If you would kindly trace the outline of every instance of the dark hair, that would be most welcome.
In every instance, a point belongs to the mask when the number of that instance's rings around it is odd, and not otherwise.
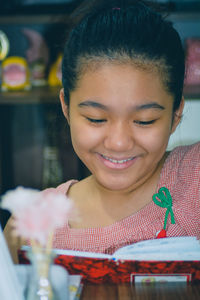
[[[62,79],[64,90],[66,103],[69,104],[70,92],[76,88],[77,82],[83,72],[89,67],[102,63],[102,60],[109,61],[114,63],[127,62],[135,64],[139,68],[150,68],[160,73],[165,88],[174,98],[174,111],[179,107],[182,96],[185,68],[183,47],[178,33],[173,27],[172,23],[166,20],[161,13],[156,10],[150,5],[148,1],[136,0],[93,0],[88,1],[84,1],[82,6],[73,15],[75,21],[74,26],[70,32],[64,50],[62,69]]]

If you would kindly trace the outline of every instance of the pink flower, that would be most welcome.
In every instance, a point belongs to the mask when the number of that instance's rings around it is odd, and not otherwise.
[[[40,192],[36,190],[24,188],[20,187],[13,191],[7,192],[3,197],[2,207],[10,210],[15,218],[13,223],[14,229],[15,234],[29,240],[34,240],[38,242],[44,247],[47,242],[48,236],[56,227],[63,226],[67,219],[72,215],[73,211],[72,203],[64,194],[57,191],[53,189],[48,190],[45,192]]]
[[[34,202],[39,192],[38,190],[29,188],[18,187],[14,190],[11,190],[5,193],[6,194],[2,196],[2,200],[1,207],[8,210],[13,214],[15,214],[20,211],[25,209],[27,207],[25,206],[30,206],[31,203]]]

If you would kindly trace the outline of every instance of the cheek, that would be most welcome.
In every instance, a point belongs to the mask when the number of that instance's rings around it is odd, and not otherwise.
[[[148,130],[144,133],[139,135],[138,137],[143,145],[143,146],[148,152],[153,154],[161,152],[164,153],[166,149],[170,135],[171,131],[171,126],[157,126],[157,127],[153,129],[148,131]]]
[[[88,126],[84,126],[83,124],[78,124],[78,122],[75,124],[71,124],[70,128],[71,132],[71,136],[72,142],[74,149],[77,154],[81,153],[85,151],[89,151],[93,149],[93,147],[97,146],[98,144],[102,139],[102,133],[100,130],[96,130],[93,128],[88,128]]]

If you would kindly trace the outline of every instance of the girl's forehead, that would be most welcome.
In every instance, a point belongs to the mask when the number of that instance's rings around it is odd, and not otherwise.
[[[77,70],[77,75],[78,81],[86,75],[91,73],[102,74],[102,71],[114,72],[118,71],[118,73],[124,73],[125,70],[131,70],[139,73],[150,74],[158,77],[162,82],[165,88],[169,79],[169,71],[164,59],[151,60],[142,56],[138,56],[134,58],[126,57],[128,56],[115,58],[103,57],[97,57],[83,58],[79,59]]]
[[[77,79],[76,85],[75,89],[81,88],[85,85],[93,85],[98,82],[104,84],[105,86],[111,83],[114,87],[114,82],[118,82],[122,86],[131,82],[135,81],[140,82],[138,81],[146,82],[146,84],[149,84],[148,80],[152,80],[156,84],[163,89],[166,90],[167,76],[161,66],[158,67],[156,63],[155,64],[151,63],[147,64],[142,62],[141,63],[137,62],[131,62],[131,63],[119,61],[109,62],[111,61],[99,61],[93,62],[84,65],[84,66],[81,70]]]
[[[152,95],[151,97],[157,93],[164,92],[171,96],[171,94],[168,89],[168,77],[167,68],[164,60],[160,59],[149,59],[144,56],[138,55],[137,57],[131,58],[127,56],[115,57],[97,56],[99,57],[88,56],[79,58],[76,70],[76,78],[74,86],[70,93],[70,100],[74,92],[79,92],[79,97],[86,96],[102,95],[107,93],[106,97],[110,96],[117,93],[121,95],[123,89],[124,95],[128,93],[130,94],[135,92],[133,88],[136,88],[142,98],[146,97],[148,93]],[[106,93],[103,93],[104,89]]]
[[[97,68],[93,69],[87,68],[79,79],[77,86],[71,94],[71,99],[75,100],[76,104],[78,104],[82,101],[86,101],[83,107],[88,107],[88,100],[96,103],[101,102],[107,106],[111,107],[119,104],[127,107],[140,105],[141,103],[145,104],[156,101],[161,102],[169,101],[169,96],[171,101],[171,96],[165,89],[160,78],[159,73],[149,69],[144,68],[142,69],[130,64],[111,64],[102,64]]]

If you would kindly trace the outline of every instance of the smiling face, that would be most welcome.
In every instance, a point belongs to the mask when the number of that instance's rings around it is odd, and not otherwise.
[[[132,190],[141,185],[148,180],[157,169],[165,153],[170,135],[175,129],[179,120],[175,117],[172,124],[173,108],[173,98],[165,89],[157,74],[146,70],[137,69],[133,65],[123,64],[106,64],[95,70],[89,70],[83,74],[79,80],[76,89],[70,93],[70,107],[69,112],[64,100],[63,92],[61,95],[61,100],[63,111],[69,122],[73,146],[75,151],[79,157],[92,173],[94,178],[99,185],[110,190]]]

